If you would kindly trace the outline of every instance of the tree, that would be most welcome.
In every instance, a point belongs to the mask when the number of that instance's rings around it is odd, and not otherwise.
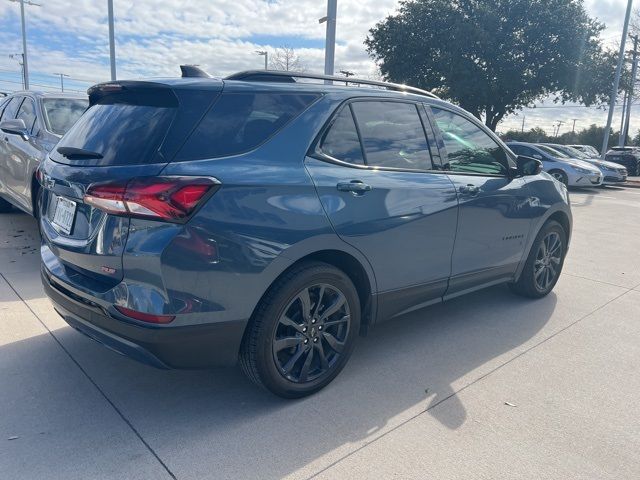
[[[273,70],[278,70],[291,71],[304,72],[306,69],[299,56],[294,49],[287,46],[285,46],[276,49],[274,53],[270,58],[270,68]]]
[[[382,74],[391,81],[410,84],[431,90],[457,103],[480,119],[484,116],[486,125],[493,130],[504,116],[549,95],[554,95],[557,101],[579,101],[589,105],[606,101],[615,64],[615,53],[603,49],[599,34],[605,27],[587,15],[582,0],[444,0],[404,0],[397,13],[386,18],[371,29],[365,43],[370,56],[379,63]]]

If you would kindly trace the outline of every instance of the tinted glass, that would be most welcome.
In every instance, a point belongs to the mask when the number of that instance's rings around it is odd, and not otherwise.
[[[187,141],[178,156],[178,160],[188,160],[231,156],[252,150],[267,140],[298,115],[317,99],[319,95],[309,94],[285,94],[259,93],[241,94],[230,93],[222,95],[207,114]]]
[[[170,125],[175,113],[176,108],[169,108],[118,103],[112,104],[98,104],[89,108],[59,142],[58,147],[74,147],[101,154],[102,158],[98,163],[102,165],[119,165],[151,163]]]
[[[428,170],[433,169],[429,148],[416,105],[408,103],[386,102],[354,102],[352,106],[361,134],[365,152],[367,165],[408,169]]]
[[[27,97],[23,101],[17,114],[17,119],[21,119],[24,121],[27,131],[31,133],[35,124],[36,120],[36,110],[35,103],[32,99]]]
[[[560,151],[544,145],[537,145],[538,148],[549,155],[559,158],[569,158],[569,156]]]
[[[4,110],[5,108],[12,99],[8,98],[10,99],[2,99],[2,102],[0,102],[0,121],[1,121],[3,116]]]
[[[3,120],[7,120],[14,119],[18,109],[24,97],[11,97],[9,104],[5,108],[2,118]]]
[[[347,105],[338,115],[323,139],[320,149],[323,153],[336,159],[355,164],[364,164],[364,160],[360,143],[355,123],[350,109]]]
[[[60,135],[64,135],[80,117],[88,107],[88,100],[78,99],[54,98],[45,98],[43,103],[45,114],[45,121],[47,129],[51,132]]]
[[[449,111],[432,107],[436,123],[442,134],[448,156],[445,168],[452,171],[474,173],[490,175],[503,175],[507,173],[509,164],[505,151],[481,128],[464,117]]]
[[[541,155],[536,152],[531,148],[527,146],[521,145],[508,145],[509,147],[515,154],[520,155],[532,157],[537,154],[539,156]]]

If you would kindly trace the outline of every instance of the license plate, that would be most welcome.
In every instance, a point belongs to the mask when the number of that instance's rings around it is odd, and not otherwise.
[[[76,206],[76,202],[58,196],[58,201],[56,207],[52,223],[67,235],[71,233],[75,217]]]

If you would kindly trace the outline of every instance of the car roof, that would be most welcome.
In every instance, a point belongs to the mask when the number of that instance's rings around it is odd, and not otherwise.
[[[88,98],[86,94],[77,93],[73,92],[48,92],[33,90],[23,91],[16,91],[11,93],[8,97],[21,96],[29,96],[35,98],[57,98],[80,99],[86,99]]]
[[[349,85],[327,85],[323,83],[315,83],[307,81],[292,81],[294,82],[242,80],[200,77],[163,77],[132,80],[118,80],[95,85],[88,90],[90,98],[93,91],[97,91],[102,88],[108,88],[109,85],[140,86],[167,88],[178,90],[204,90],[232,92],[276,92],[289,93],[293,92],[302,93],[312,93],[324,95],[329,95],[347,100],[353,98],[363,97],[411,100],[415,102],[422,102],[433,106],[445,108],[464,116],[474,118],[470,113],[454,104],[426,94],[421,94],[405,91],[400,91],[374,86],[359,86],[349,80]],[[340,82],[347,82],[346,78],[341,78]]]

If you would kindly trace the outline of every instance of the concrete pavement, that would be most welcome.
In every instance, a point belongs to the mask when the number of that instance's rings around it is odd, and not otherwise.
[[[640,190],[611,188],[571,193],[576,227],[564,273],[554,293],[538,302],[513,297],[505,287],[497,287],[418,312],[379,327],[361,341],[346,369],[330,387],[308,399],[286,402],[256,389],[235,369],[206,372],[159,371],[135,363],[97,345],[67,327],[48,304],[39,282],[35,221],[20,213],[0,216],[0,415],[0,478],[162,478],[197,479],[348,478],[640,478],[640,408],[636,400],[640,385],[640,248]]]

